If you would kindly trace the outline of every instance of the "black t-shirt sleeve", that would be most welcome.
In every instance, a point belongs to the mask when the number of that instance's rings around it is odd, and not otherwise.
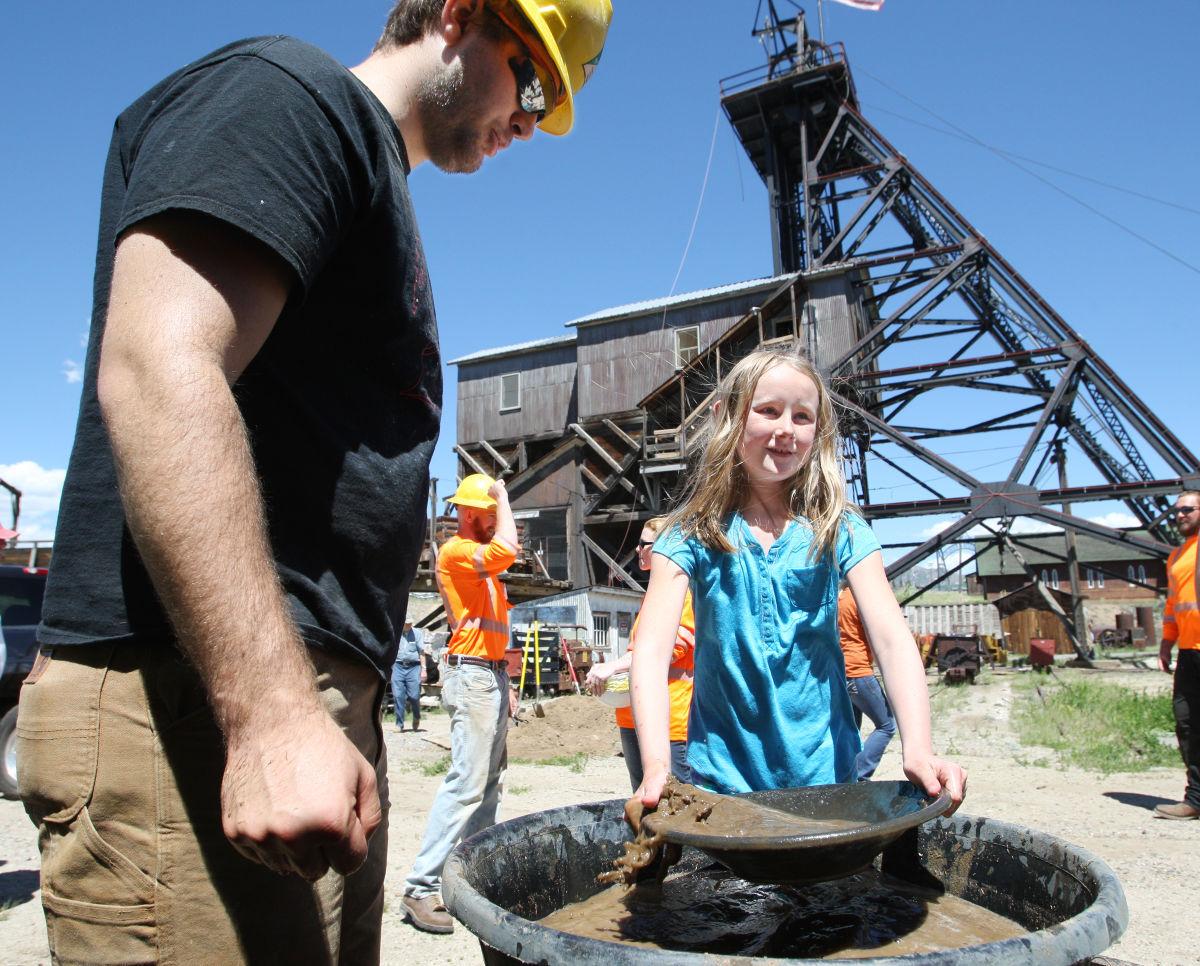
[[[178,79],[134,132],[124,132],[127,193],[116,236],[138,222],[165,211],[182,209],[206,213],[245,231],[267,245],[290,265],[306,290],[347,231],[356,207],[355,186],[363,176],[347,143],[313,94],[280,67],[254,55],[238,55],[197,69]]]

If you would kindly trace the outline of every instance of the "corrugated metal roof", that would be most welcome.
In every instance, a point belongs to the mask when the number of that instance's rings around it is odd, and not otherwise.
[[[459,357],[448,361],[449,366],[518,354],[527,351],[574,343],[577,337],[572,334],[565,336],[558,336],[495,348],[487,349]]]
[[[566,323],[569,328],[624,317],[641,315],[655,310],[666,309],[694,302],[706,301],[760,288],[772,288],[782,284],[792,276],[784,275],[746,281],[624,305],[599,311]]]
[[[1141,561],[1158,559],[1154,554],[1131,545],[1124,546],[1085,534],[1076,534],[1077,560],[1082,563]],[[1064,533],[1060,531],[1052,534],[1013,534],[1022,555],[1031,566],[1062,566],[1061,558],[1066,556]],[[1008,550],[1004,551],[1002,564],[1000,551],[994,545],[979,556],[976,562],[978,576],[1022,573],[1022,567]],[[1145,538],[1149,535],[1143,530],[1130,530],[1131,535]],[[1039,549],[1029,549],[1029,546],[1045,549],[1045,554]]]
[[[566,323],[567,328],[620,318],[645,314],[652,311],[712,300],[758,289],[770,289],[782,284],[791,276],[785,275],[756,279],[639,302],[632,303],[602,310]],[[575,342],[576,336],[572,334],[477,351],[448,361],[449,365],[477,362]]]

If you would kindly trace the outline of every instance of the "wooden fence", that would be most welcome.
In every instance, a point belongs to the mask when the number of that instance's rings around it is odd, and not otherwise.
[[[941,634],[972,633],[1000,635],[1001,625],[998,610],[991,603],[967,603],[969,604],[909,605],[902,609],[910,629],[914,635],[925,634]]]

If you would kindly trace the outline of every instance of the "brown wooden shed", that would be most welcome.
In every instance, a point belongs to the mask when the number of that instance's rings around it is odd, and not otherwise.
[[[1053,639],[1056,643],[1054,651],[1058,654],[1074,654],[1074,649],[1071,645],[1062,622],[1033,583],[1027,583],[1016,590],[991,602],[999,611],[1002,627],[1007,639],[1006,646],[1010,653],[1029,654],[1029,642],[1031,638]],[[1071,612],[1071,594],[1046,588],[1067,614]]]

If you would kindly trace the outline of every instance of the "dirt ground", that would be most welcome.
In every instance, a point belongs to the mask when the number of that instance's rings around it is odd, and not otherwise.
[[[1095,853],[1115,870],[1125,890],[1132,918],[1126,934],[1106,955],[1143,966],[1200,963],[1196,950],[1195,884],[1200,881],[1200,822],[1167,822],[1150,817],[1155,803],[1178,800],[1182,792],[1182,767],[1108,776],[1050,765],[1051,751],[1020,746],[1009,724],[1013,682],[1019,672],[989,672],[973,687],[942,688],[929,676],[936,748],[969,769],[969,790],[963,813],[1000,819],[1050,832]],[[589,697],[544,701],[546,718],[527,717],[513,732],[501,819],[571,803],[626,797],[629,787],[610,711]],[[461,925],[449,938],[419,933],[404,923],[399,891],[424,831],[424,819],[442,776],[423,773],[446,755],[448,723],[444,714],[427,714],[422,723],[430,730],[417,734],[388,731],[391,807],[387,901],[383,925],[384,963],[481,963],[478,943]],[[18,802],[0,802],[0,959],[13,965],[49,962],[38,897],[35,835]],[[1157,672],[1059,671],[1066,675],[1102,675],[1108,680],[1145,689],[1169,688],[1169,678]],[[901,778],[898,740],[892,743],[876,778]],[[556,758],[569,764],[539,765],[515,759]],[[577,751],[588,751],[588,759],[571,758]]]

